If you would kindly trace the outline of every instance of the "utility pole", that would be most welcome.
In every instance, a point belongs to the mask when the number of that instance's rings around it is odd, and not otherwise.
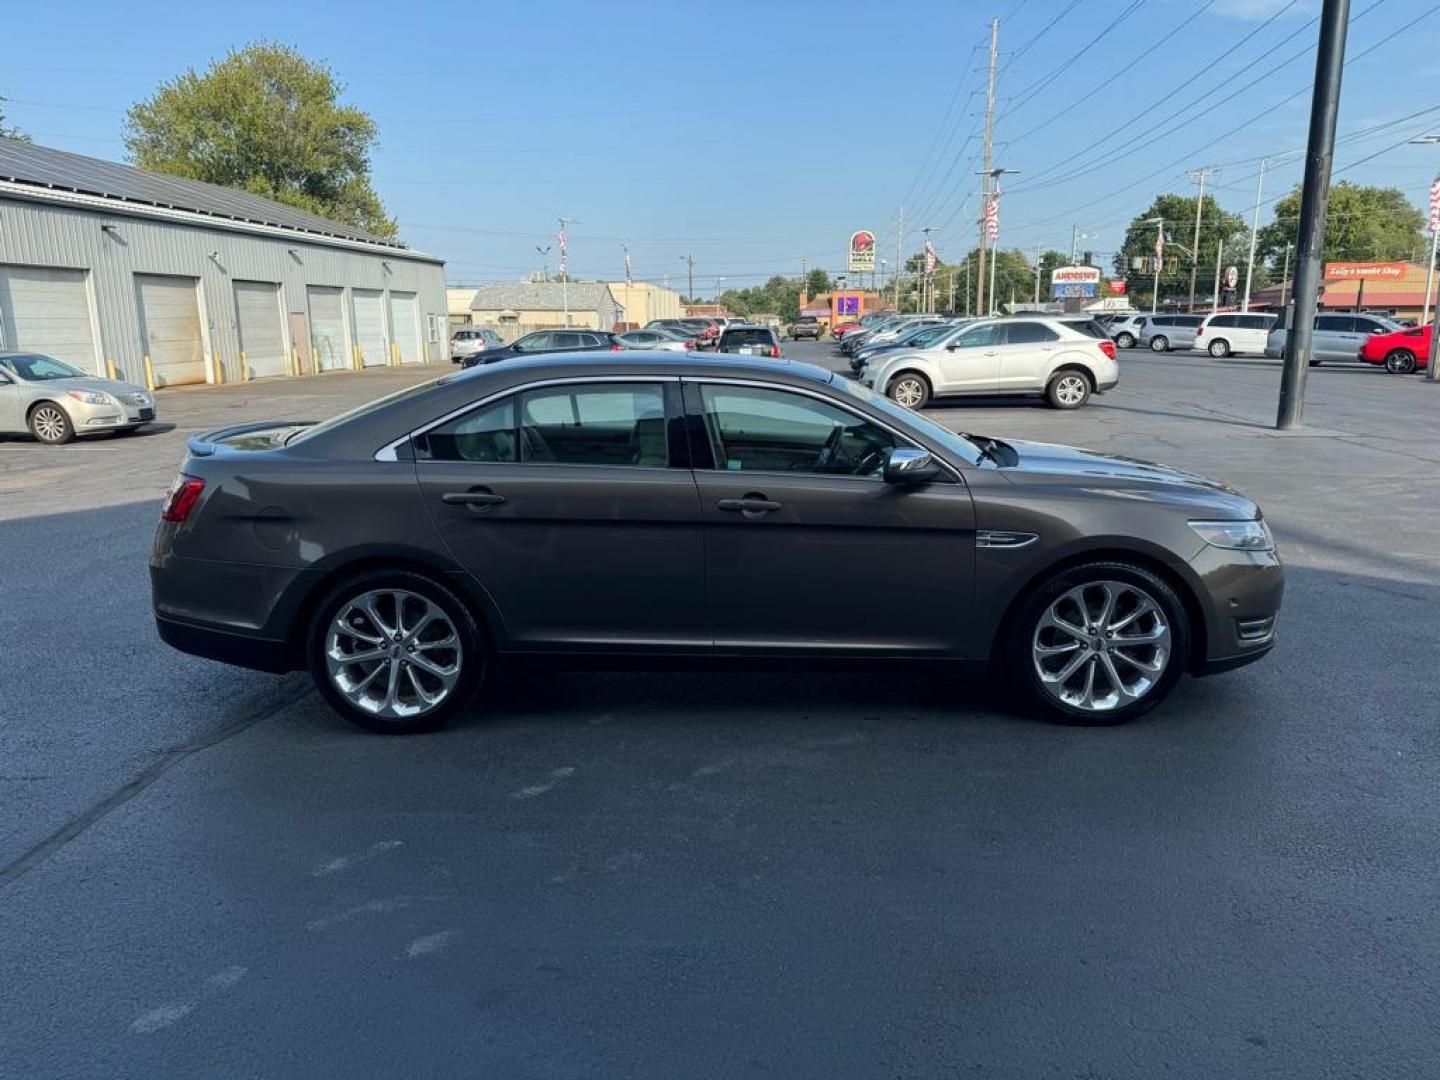
[[[687,262],[687,299],[690,304],[694,304],[695,298],[693,279],[693,273],[694,263],[693,254],[688,254],[680,257],[681,261]]]
[[[1311,357],[1329,193],[1349,15],[1349,0],[1323,0],[1296,249],[1295,311],[1286,341],[1276,425],[1281,430],[1295,429],[1302,421],[1307,368]]]
[[[972,294],[970,287],[970,259],[968,254],[965,261],[965,283],[964,294],[966,310],[965,315],[970,315],[970,302]]]
[[[1432,237],[1430,248],[1422,313],[1421,326],[1427,325],[1430,321],[1437,249],[1440,245],[1440,173],[1437,173],[1430,188],[1428,222]],[[1429,145],[1440,144],[1440,134],[1433,134],[1410,140],[1411,144],[1422,144]],[[1434,357],[1431,356],[1426,378],[1431,379],[1436,378]]]
[[[1280,318],[1284,320],[1287,303],[1287,291],[1289,283],[1289,262],[1293,244],[1287,241],[1284,254],[1282,276],[1280,305],[1281,311]]]
[[[948,314],[953,315],[955,310],[956,289],[955,272],[953,265],[948,266],[949,288],[949,298],[947,310]]]
[[[1154,285],[1152,297],[1152,312],[1158,312],[1158,293],[1163,257],[1164,218],[1156,217],[1142,222],[1142,224],[1155,224],[1157,228],[1157,238],[1155,248],[1155,262]]]
[[[1258,221],[1260,210],[1263,185],[1269,159],[1262,158],[1260,164],[1259,175],[1252,219],[1252,228],[1250,240],[1245,283],[1245,289],[1241,308],[1242,312],[1248,312],[1249,308],[1254,265],[1258,233]]]
[[[1036,249],[1035,272],[1035,283],[1034,302],[1037,308],[1040,302],[1041,282],[1041,259],[1042,245],[1037,243]],[[1072,237],[1072,251],[1073,249],[1074,241]]]
[[[922,246],[922,270],[920,295],[917,313],[922,314],[930,313],[931,294],[933,286],[932,276],[928,269],[929,236],[933,227],[921,227],[925,242]]]
[[[986,213],[989,208],[995,100],[996,62],[998,43],[998,19],[992,19],[992,27],[989,56],[987,101],[983,142],[982,198],[979,218],[978,241],[979,261],[977,271],[976,313],[980,314],[988,310],[985,305],[985,280],[987,241]]]
[[[1218,309],[1220,296],[1220,286],[1221,264],[1223,260],[1223,251],[1224,243],[1222,237],[1217,243],[1217,257],[1214,282],[1214,289],[1212,301],[1212,314]]]
[[[1199,245],[1203,206],[1205,180],[1209,170],[1201,167],[1196,173],[1198,180],[1198,191],[1194,235],[1191,247],[1192,269],[1190,280],[1188,311],[1193,314],[1195,308],[1196,296],[1196,282],[1198,269]]]
[[[894,308],[897,315],[900,310],[900,280],[903,267],[903,261],[904,209],[903,204],[900,209],[897,237],[896,259],[893,284],[894,288]]]

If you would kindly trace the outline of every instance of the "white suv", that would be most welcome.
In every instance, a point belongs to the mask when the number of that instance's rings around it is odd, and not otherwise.
[[[904,348],[874,356],[860,374],[860,381],[900,404],[918,409],[935,397],[971,394],[1015,394],[1044,396],[1054,408],[1073,409],[1085,403],[1092,394],[1112,389],[1119,381],[1115,344],[1095,321],[1029,317],[982,320],[959,327],[956,333],[921,349]]]
[[[1265,354],[1268,334],[1277,321],[1274,315],[1230,312],[1207,316],[1197,329],[1193,348],[1206,350],[1213,357],[1224,357],[1232,353]]]

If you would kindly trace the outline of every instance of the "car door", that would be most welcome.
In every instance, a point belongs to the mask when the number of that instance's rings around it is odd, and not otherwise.
[[[1354,323],[1350,316],[1326,314],[1315,317],[1312,339],[1312,358],[1327,361],[1354,359],[1355,350],[1348,350],[1349,339],[1354,336]]]
[[[1000,347],[999,388],[1003,390],[1041,389],[1059,348],[1060,335],[1042,323],[1024,320],[1003,323],[1004,342]]]
[[[878,472],[886,450],[895,445],[915,445],[906,437],[840,404],[822,391],[721,380],[685,380],[685,398],[704,532],[706,606],[717,650],[725,651],[891,654],[945,654],[958,650],[973,592],[974,512],[967,486],[949,471],[937,482],[913,489],[885,483]]]
[[[523,649],[599,648],[673,650],[709,649],[704,613],[701,523],[697,493],[680,427],[680,389],[675,378],[562,379],[536,384],[481,403],[413,438],[417,475],[429,513],[451,555],[481,584],[498,612],[506,644]]]
[[[525,354],[540,353],[553,350],[554,333],[546,331],[540,331],[526,335],[515,342],[511,347],[515,352]]]
[[[1000,351],[1004,338],[1003,324],[995,321],[968,328],[938,352],[937,365],[941,381],[936,393],[973,392],[989,392],[998,388],[1001,368]]]

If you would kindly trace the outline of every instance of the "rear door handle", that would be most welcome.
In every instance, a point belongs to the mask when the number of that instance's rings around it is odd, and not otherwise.
[[[442,502],[452,505],[463,505],[475,508],[481,508],[503,504],[507,501],[505,497],[484,489],[478,489],[462,492],[449,492],[442,494]]]
[[[758,517],[781,509],[783,504],[768,499],[758,494],[748,494],[742,498],[730,498],[718,500],[716,505],[720,509],[726,511],[740,512],[747,517]]]

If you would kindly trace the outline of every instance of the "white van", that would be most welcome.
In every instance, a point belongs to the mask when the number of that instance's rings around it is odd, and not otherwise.
[[[1206,350],[1213,357],[1222,357],[1235,353],[1265,355],[1267,334],[1276,324],[1276,316],[1268,314],[1231,312],[1207,316],[1197,330],[1193,348]]]

